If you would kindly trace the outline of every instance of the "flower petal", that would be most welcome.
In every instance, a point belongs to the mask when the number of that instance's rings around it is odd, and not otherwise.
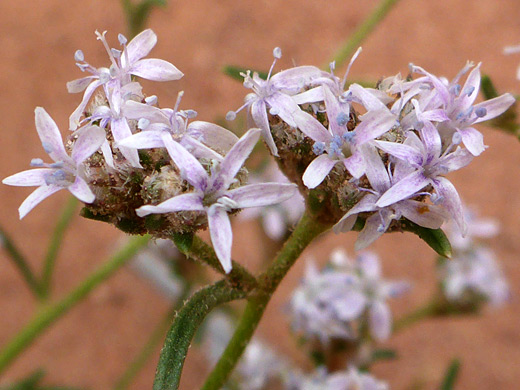
[[[88,87],[86,88],[81,102],[70,116],[69,119],[69,130],[76,130],[80,123],[80,119],[92,95],[97,88],[103,84],[98,78],[88,85]]]
[[[391,155],[395,157],[418,166],[421,166],[423,162],[423,155],[415,148],[411,146],[404,144],[400,144],[392,142],[385,141],[381,141],[375,140],[375,144],[378,148]]]
[[[88,185],[81,177],[77,176],[75,182],[66,188],[76,197],[76,198],[85,203],[93,203],[95,199],[95,195],[91,190]]]
[[[459,229],[463,236],[467,233],[467,226],[465,222],[463,209],[461,200],[455,188],[451,182],[447,179],[443,177],[438,177],[431,182],[436,191],[438,196],[442,199],[442,203],[452,217],[455,221]]]
[[[148,55],[157,42],[157,37],[155,33],[150,29],[146,29],[133,38],[128,44],[126,48],[126,54],[127,54],[129,63],[132,64],[144,57]],[[121,57],[124,66],[129,65],[124,62],[126,60],[126,56],[123,54]]]
[[[19,207],[19,213],[20,219],[24,218],[32,209],[46,198],[59,190],[63,189],[63,187],[54,185],[44,185],[39,187],[28,196]]]
[[[122,117],[121,118],[113,119],[111,122],[111,131],[113,136],[116,143],[132,135],[131,131],[126,118]],[[118,148],[125,158],[133,167],[138,168],[142,168],[139,159],[138,151],[133,148],[129,148],[122,146]]]
[[[438,206],[413,200],[407,200],[400,202],[393,206],[395,210],[400,212],[402,216],[415,223],[421,226],[432,229],[437,229],[441,227],[444,222],[448,217],[444,209]]]
[[[467,149],[473,156],[477,156],[481,154],[486,148],[483,141],[483,135],[477,130],[473,128],[470,127],[457,131],[461,135],[463,144],[465,145]]]
[[[280,203],[292,197],[297,192],[297,187],[295,184],[275,183],[259,183],[257,184],[251,184],[234,189],[226,192],[225,195],[237,203],[238,208],[242,208],[266,206]]]
[[[97,126],[88,126],[82,130],[79,136],[74,145],[71,156],[76,164],[80,164],[88,158],[99,149],[106,139],[106,134],[104,130]]]
[[[231,254],[232,240],[232,231],[229,217],[225,208],[218,204],[214,204],[208,208],[208,222],[211,240],[216,254],[226,274],[229,273],[232,268]]]
[[[258,100],[253,102],[251,106],[251,116],[256,126],[258,126],[261,130],[262,138],[266,143],[271,153],[276,157],[278,157],[278,151],[271,133],[266,109],[266,103],[262,100]]]
[[[14,186],[39,186],[46,185],[45,177],[55,171],[54,169],[50,168],[38,168],[20,172],[3,179],[2,182],[4,184]]]
[[[183,77],[183,73],[172,64],[164,60],[158,59],[145,59],[135,62],[128,72],[133,75],[149,80],[156,81],[166,81],[177,80]]]
[[[379,207],[385,207],[398,202],[413,195],[430,183],[430,179],[426,178],[422,169],[420,169],[403,178],[384,193],[376,204]]]
[[[373,337],[378,341],[383,341],[389,338],[391,333],[392,325],[392,319],[390,310],[387,304],[381,301],[377,300],[372,303],[369,313],[369,323],[370,331]]]
[[[260,129],[254,128],[249,130],[246,134],[244,134],[228,153],[220,165],[220,169],[215,178],[212,186],[214,191],[219,191],[227,189],[233,181],[237,173],[241,168],[256,144],[260,136]]]
[[[486,115],[483,116],[476,119],[474,123],[478,123],[494,118],[498,116],[507,110],[510,106],[514,104],[516,100],[510,93],[507,93],[502,95],[475,105],[473,106],[474,112],[483,107],[486,111]]]
[[[163,136],[165,134],[171,138],[170,132],[163,131],[145,130],[125,138],[117,142],[116,145],[118,148],[122,147],[140,149],[159,148],[164,147]]]
[[[55,162],[69,160],[69,157],[65,150],[60,132],[55,122],[45,110],[41,107],[37,107],[35,110],[35,120],[36,128],[44,149]]]
[[[150,214],[162,214],[181,211],[203,211],[204,207],[202,203],[202,195],[199,193],[185,193],[173,197],[155,206],[147,205],[142,206],[136,209],[136,213],[140,218]]]
[[[321,155],[316,158],[309,164],[304,173],[302,178],[303,182],[306,187],[311,189],[316,187],[323,182],[325,178],[339,160],[333,159],[326,153]]]
[[[83,91],[97,76],[89,76],[71,81],[66,84],[68,92],[71,93],[78,93]]]
[[[234,133],[222,127],[212,123],[201,121],[195,121],[190,123],[187,129],[189,135],[210,147],[220,150],[227,153],[239,139]]]

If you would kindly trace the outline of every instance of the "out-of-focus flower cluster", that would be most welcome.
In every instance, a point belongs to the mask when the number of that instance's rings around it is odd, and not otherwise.
[[[332,253],[330,262],[320,273],[312,262],[308,263],[305,276],[301,284],[294,292],[289,305],[292,326],[294,330],[301,333],[306,338],[312,340],[316,339],[326,345],[332,340],[354,340],[360,337],[360,330],[368,327],[370,336],[379,341],[385,340],[390,336],[392,327],[392,318],[390,310],[386,302],[387,298],[399,296],[409,288],[409,283],[402,281],[390,281],[382,279],[379,258],[373,252],[361,252],[354,260],[349,258],[343,250],[338,249]]]
[[[64,145],[57,126],[43,108],[36,108],[36,127],[44,148],[54,162],[49,164],[34,158],[30,164],[36,168],[5,178],[3,182],[10,185],[39,187],[20,206],[20,218],[53,192],[65,188],[85,203],[84,216],[112,223],[124,231],[135,234],[150,233],[159,238],[181,233],[190,233],[209,227],[212,243],[224,270],[231,270],[232,231],[229,216],[244,208],[269,206],[286,201],[296,193],[297,186],[319,217],[335,224],[335,232],[350,230],[359,216],[365,222],[356,244],[357,249],[364,248],[386,231],[400,229],[402,217],[426,228],[439,228],[445,220],[453,218],[461,230],[466,231],[461,202],[455,188],[445,175],[467,165],[485,149],[482,135],[472,125],[495,117],[505,111],[515,100],[508,94],[474,105],[480,82],[480,65],[467,64],[451,82],[437,77],[417,66],[410,65],[410,77],[402,79],[399,75],[385,79],[374,89],[346,83],[348,72],[341,79],[334,74],[334,63],[327,73],[313,66],[298,66],[273,74],[275,63],[282,56],[279,47],[273,53],[275,58],[266,80],[251,72],[244,73],[244,85],[252,90],[244,105],[254,125],[240,139],[229,131],[213,123],[192,120],[198,115],[193,109],[179,109],[183,92],[179,93],[175,108],[159,108],[157,96],[146,96],[136,77],[161,82],[180,79],[184,75],[168,61],[145,58],[156,44],[157,36],[149,29],[129,41],[122,35],[118,36],[119,48],[110,48],[104,33],[95,33],[107,51],[110,62],[109,67],[93,67],[79,49],[74,56],[77,66],[90,75],[67,83],[69,93],[83,93],[82,100],[70,117],[69,127],[73,132]],[[243,166],[261,134],[280,168],[292,183],[247,183],[247,171]],[[227,118],[233,120],[237,112],[229,112]],[[278,236],[280,229],[273,229],[272,236]]]
[[[497,306],[504,304],[509,298],[510,293],[507,281],[492,249],[482,241],[498,234],[499,228],[498,223],[491,219],[478,218],[472,211],[466,211],[466,219],[468,223],[468,231],[465,237],[462,237],[460,230],[455,226],[449,224],[448,229],[449,236],[454,252],[453,258],[449,260],[443,260],[439,262],[439,275],[444,294],[449,302],[471,309],[480,307],[482,303],[488,302],[492,305]]]

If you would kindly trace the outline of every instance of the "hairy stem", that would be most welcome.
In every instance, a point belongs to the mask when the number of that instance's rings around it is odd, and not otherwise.
[[[245,298],[248,294],[246,292],[232,287],[228,280],[224,279],[212,285],[205,287],[193,295],[179,311],[167,336],[160,356],[153,388],[155,390],[174,390],[178,389],[183,366],[189,348],[196,331],[203,321],[213,308],[227,302],[234,300]]]
[[[50,295],[52,278],[56,259],[66,230],[70,224],[75,213],[78,204],[78,200],[75,197],[71,196],[66,204],[62,213],[59,218],[50,241],[47,253],[44,262],[41,284],[44,296],[46,298]]]
[[[33,293],[38,299],[42,299],[44,295],[41,284],[39,282],[36,278],[24,256],[19,250],[13,241],[0,226],[0,246],[4,248],[30,289]]]
[[[341,46],[332,60],[336,62],[336,67],[339,68],[350,58],[360,45],[362,42],[375,28],[382,21],[392,8],[399,0],[382,0],[376,8],[351,35]],[[328,68],[328,63],[326,67]]]
[[[274,261],[265,273],[258,278],[259,282],[257,294],[250,298],[234,334],[212,372],[208,377],[202,389],[207,390],[216,390],[221,388],[229,376],[249,342],[255,330],[272,295],[284,277],[306,247],[320,234],[329,229],[331,225],[317,221],[306,212]]]
[[[26,349],[40,334],[88,295],[92,290],[109,277],[137,253],[139,249],[145,246],[149,240],[149,236],[133,237],[128,244],[117,252],[114,256],[101,266],[88,277],[77,287],[62,299],[54,303],[51,303],[43,307],[33,319],[24,327],[15,336],[0,352],[0,374],[6,369],[22,351]]]

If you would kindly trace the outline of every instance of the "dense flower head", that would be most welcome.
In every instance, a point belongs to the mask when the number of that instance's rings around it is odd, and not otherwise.
[[[480,64],[467,63],[455,78],[450,81],[432,74],[418,66],[410,65],[410,75],[404,81],[399,75],[382,80],[375,88],[366,88],[356,84],[347,85],[346,76],[341,79],[334,75],[334,63],[330,72],[318,72],[307,67],[297,67],[272,74],[273,66],[266,81],[245,73],[245,85],[254,89],[256,95],[246,97],[246,106],[251,107],[250,114],[263,132],[263,136],[285,174],[300,187],[300,191],[311,198],[318,190],[324,218],[338,222],[335,232],[350,230],[359,216],[366,223],[356,246],[363,249],[386,231],[400,230],[400,221],[405,218],[420,226],[435,229],[452,218],[464,234],[466,230],[461,200],[455,187],[446,176],[453,171],[462,169],[485,150],[482,134],[472,126],[498,116],[514,104],[514,99],[509,93],[475,105],[480,85]],[[358,50],[348,66],[347,74],[360,51]]]
[[[332,253],[329,265],[319,272],[313,263],[308,263],[305,277],[301,284],[293,293],[290,304],[291,322],[294,330],[303,334],[306,338],[319,340],[324,345],[335,339],[356,339],[359,335],[358,330],[360,322],[367,318],[371,336],[377,340],[384,340],[388,338],[391,332],[392,321],[390,310],[386,302],[388,298],[398,296],[408,289],[408,284],[401,281],[388,281],[381,278],[381,272],[378,257],[372,252],[362,252],[353,260],[349,258],[343,250],[338,249]]]
[[[389,386],[384,382],[377,379],[371,375],[360,371],[354,367],[350,367],[348,370],[329,373],[323,369],[318,369],[314,374],[308,375],[295,375],[288,385],[287,390],[388,390]]]

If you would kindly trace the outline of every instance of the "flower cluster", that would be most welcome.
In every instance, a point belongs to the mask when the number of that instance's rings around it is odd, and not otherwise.
[[[287,390],[388,390],[389,386],[384,382],[377,379],[369,374],[361,372],[354,367],[350,367],[347,371],[328,373],[324,370],[320,370],[314,374],[309,376],[295,376],[287,388]]]
[[[401,281],[388,281],[381,278],[381,271],[378,256],[371,252],[360,252],[354,261],[349,258],[343,250],[337,249],[331,255],[330,263],[323,271],[319,272],[313,263],[309,263],[306,272],[305,277],[300,286],[294,291],[290,304],[291,319],[293,330],[303,333],[306,338],[317,339],[323,344],[328,344],[331,340],[346,339],[355,339],[360,335],[355,325],[367,319],[371,337],[377,340],[385,340],[390,336],[392,325],[392,319],[390,310],[386,302],[387,298],[395,297],[406,291],[409,287],[408,283]]]
[[[418,66],[410,65],[410,76],[403,80],[399,75],[382,80],[375,89],[352,84],[346,88],[347,74],[359,51],[353,57],[342,80],[334,74],[334,63],[330,67],[330,73],[311,66],[299,66],[272,75],[274,65],[281,56],[280,48],[274,50],[275,59],[265,81],[256,73],[244,74],[244,86],[253,90],[245,99],[250,117],[261,130],[264,140],[286,175],[300,186],[300,191],[310,197],[315,196],[322,204],[325,216],[332,216],[335,232],[351,230],[358,216],[366,222],[356,244],[357,249],[364,248],[392,227],[397,229],[399,220],[403,217],[423,227],[438,229],[447,219],[453,218],[462,232],[466,231],[460,198],[453,184],[445,177],[448,173],[464,167],[485,150],[482,134],[473,125],[498,116],[514,103],[514,98],[508,94],[474,105],[480,87],[480,65],[467,64],[452,81],[435,76]],[[234,119],[236,112],[230,112],[227,119]],[[468,73],[466,80],[461,86],[461,78]]]
[[[245,185],[247,173],[243,165],[258,140],[261,129],[249,129],[240,139],[229,131],[215,124],[199,121],[188,122],[198,114],[193,110],[180,110],[181,91],[174,109],[157,107],[157,97],[144,95],[136,77],[157,81],[177,80],[184,75],[175,66],[163,60],[145,58],[158,41],[152,30],[145,30],[129,42],[122,34],[118,36],[120,49],[110,47],[103,33],[96,32],[97,38],[103,43],[110,60],[110,66],[96,68],[85,61],[84,54],[79,50],[73,55],[79,68],[90,75],[68,83],[67,87],[70,93],[84,92],[82,100],[70,117],[69,126],[73,132],[66,145],[70,152],[70,157],[63,143],[57,125],[42,108],[36,108],[36,127],[44,148],[55,163],[46,164],[40,159],[34,159],[30,164],[38,168],[11,176],[3,180],[5,184],[21,186],[40,186],[24,202],[20,208],[21,218],[46,197],[62,188],[66,188],[87,205],[83,212],[85,216],[113,223],[120,228],[131,233],[153,233],[158,237],[167,237],[172,234],[191,232],[209,226],[212,244],[225,272],[231,271],[232,230],[228,214],[243,208],[265,206],[285,201],[296,193],[296,185],[288,183],[260,183]]]
[[[448,233],[455,253],[451,260],[439,262],[439,274],[444,294],[450,303],[470,308],[478,308],[484,301],[496,306],[504,304],[509,298],[510,294],[508,284],[493,251],[482,243],[482,239],[490,238],[498,233],[498,224],[493,220],[489,219],[477,218],[473,212],[465,211],[468,224],[468,234],[463,238],[456,226],[449,226]]]

